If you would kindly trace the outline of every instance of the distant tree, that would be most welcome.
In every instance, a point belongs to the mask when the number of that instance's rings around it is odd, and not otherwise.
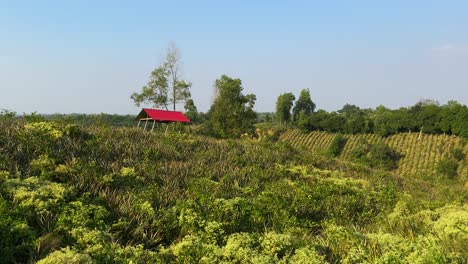
[[[241,80],[231,78],[223,74],[219,79],[215,81],[216,98],[208,113],[209,119],[207,126],[209,130],[214,136],[222,138],[229,138],[238,137],[242,134],[248,132],[253,132],[253,125],[256,121],[257,116],[253,109],[256,100],[256,96],[252,94],[245,95],[242,93],[243,89]]]
[[[292,93],[284,93],[279,96],[276,103],[276,116],[280,124],[285,124],[289,122],[291,118],[291,108],[292,108],[295,97]]]
[[[309,123],[311,130],[328,130],[327,124],[328,118],[329,120],[330,115],[327,111],[320,109],[312,115]]]
[[[439,116],[437,127],[444,133],[453,134],[465,137],[468,137],[468,122],[465,120],[468,120],[468,109],[466,106],[459,103],[455,101],[449,101],[447,104],[442,106],[440,111]]]
[[[358,115],[362,114],[362,111],[358,106],[349,104],[345,104],[342,108],[343,109],[338,110],[337,112],[345,116],[345,117],[349,117],[354,115]]]
[[[353,134],[360,133],[364,133],[368,131],[368,123],[366,119],[365,120],[365,115],[364,111],[359,108],[360,107],[354,105],[346,104],[342,109],[338,111],[338,112],[346,118],[346,122],[344,126],[345,133]]]
[[[424,99],[419,102],[410,108],[409,112],[411,116],[419,131],[427,133],[436,133],[440,132],[437,125],[440,117],[439,113],[441,109],[438,102],[428,99]]]
[[[375,133],[380,135],[383,136],[388,136],[393,134],[398,133],[400,125],[400,121],[393,111],[381,105],[376,108],[374,115],[374,129]]]
[[[190,91],[191,83],[181,79],[180,66],[180,54],[177,48],[173,43],[168,48],[164,62],[153,71],[150,76],[150,79],[147,85],[143,87],[141,93],[134,93],[130,96],[138,107],[143,103],[147,104],[151,104],[155,107],[163,107],[168,109],[168,105],[172,104],[175,112],[177,103],[186,101],[191,96]]]
[[[199,119],[199,116],[197,108],[194,103],[193,99],[188,99],[185,104],[184,106],[185,112],[185,114],[189,120],[190,119],[192,123],[198,123]]]
[[[335,112],[330,112],[327,116],[325,120],[323,120],[322,124],[323,126],[325,131],[332,132],[344,132],[344,125],[346,122],[346,118],[343,116]],[[312,114],[312,120],[313,118],[314,114],[313,116]]]
[[[314,102],[311,100],[310,91],[309,89],[305,89],[301,90],[300,95],[293,109],[293,112],[294,120],[297,121],[300,112],[303,112],[304,116],[310,116],[314,111],[316,106]]]
[[[464,105],[464,106],[460,108],[456,115],[456,116],[453,121],[451,127],[453,134],[467,138],[468,136],[468,121],[467,123],[468,117],[468,107]]]
[[[446,104],[441,107],[440,117],[439,121],[438,126],[441,131],[445,133],[451,134],[452,130],[452,126],[454,122],[456,122],[457,115],[462,107],[462,105],[455,101],[450,101]]]

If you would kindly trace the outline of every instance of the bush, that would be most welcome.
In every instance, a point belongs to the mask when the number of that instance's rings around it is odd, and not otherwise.
[[[396,169],[398,166],[398,162],[402,156],[396,151],[391,148],[386,144],[382,142],[371,144],[366,141],[362,141],[357,148],[354,149],[351,153],[351,159],[369,166],[375,168],[390,170]]]
[[[342,151],[346,144],[346,140],[347,141],[341,134],[337,134],[333,139],[327,151],[330,156],[335,157],[336,157],[341,154]]]
[[[68,248],[66,248],[61,250],[55,251],[49,255],[45,258],[37,262],[39,264],[54,264],[58,263],[77,264],[83,264],[94,263],[94,262],[89,255],[85,254],[78,253]]]
[[[449,178],[455,178],[457,175],[458,164],[455,160],[448,158],[444,157],[446,158],[442,158],[437,164],[436,169],[438,173]]]
[[[457,161],[460,161],[464,159],[465,158],[465,154],[463,150],[464,149],[458,148],[454,148],[451,152],[452,157]]]
[[[401,156],[398,152],[390,148],[387,144],[381,142],[371,146],[370,153],[369,151],[368,157],[370,161],[371,167],[375,167],[385,169],[396,169],[398,166],[398,162]]]

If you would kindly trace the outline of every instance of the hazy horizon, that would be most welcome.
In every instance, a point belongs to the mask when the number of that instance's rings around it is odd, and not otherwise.
[[[311,1],[241,1],[234,3],[215,1],[179,1],[175,2],[143,1],[136,2],[94,1],[65,2],[59,1],[0,1],[0,108],[23,113],[89,113],[136,114],[139,110],[130,98],[132,92],[137,92],[147,83],[150,72],[159,64],[169,42],[176,43],[182,55],[184,78],[193,83],[192,96],[199,110],[206,112],[211,105],[214,81],[223,74],[242,79],[245,93],[257,94],[256,110],[260,112],[273,112],[278,94],[290,91],[297,95],[302,88],[309,88],[317,108],[335,112],[347,103],[367,108],[383,105],[392,108],[409,106],[424,98],[436,100],[443,104],[450,100],[455,100],[463,104],[468,104],[468,1],[405,1],[377,2],[368,0],[342,3]]]

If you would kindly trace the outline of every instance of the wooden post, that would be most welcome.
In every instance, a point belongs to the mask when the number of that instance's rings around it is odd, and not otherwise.
[[[156,121],[154,120],[153,119],[153,123],[151,131],[153,131]]]
[[[146,119],[145,126],[144,125],[144,129],[145,131],[147,126],[148,120],[149,119]]]
[[[167,125],[165,132],[165,135],[167,135],[168,127],[169,129],[169,123],[165,124]]]
[[[141,118],[138,122],[137,128],[141,127],[140,126]]]

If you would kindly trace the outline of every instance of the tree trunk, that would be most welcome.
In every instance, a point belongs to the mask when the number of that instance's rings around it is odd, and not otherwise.
[[[173,111],[176,111],[176,99],[175,96],[176,98],[175,93],[175,88],[174,86],[173,93]]]

